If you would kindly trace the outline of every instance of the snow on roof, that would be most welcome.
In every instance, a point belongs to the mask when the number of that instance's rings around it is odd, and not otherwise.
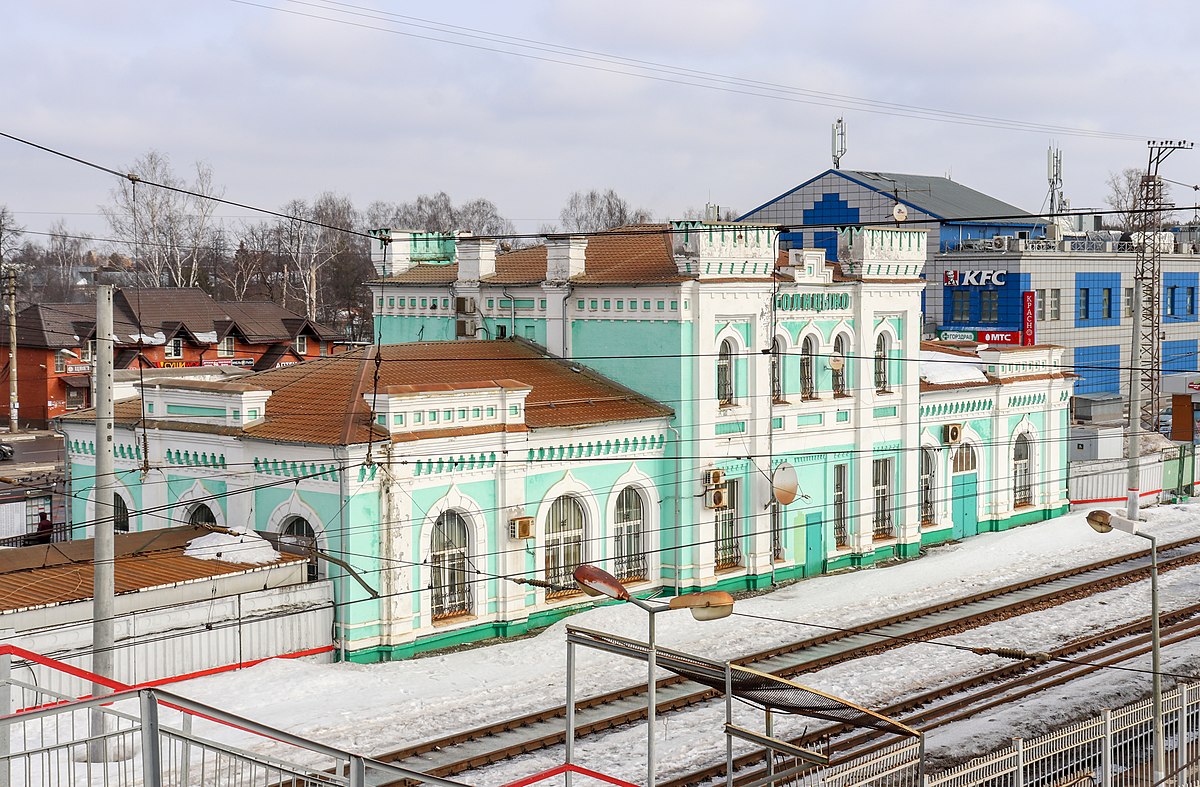
[[[280,555],[266,540],[253,533],[247,533],[235,535],[217,532],[213,532],[189,541],[184,554],[189,557],[205,560],[214,560],[231,563],[256,565],[274,562],[279,560]]]
[[[986,382],[987,378],[982,369],[982,362],[976,357],[970,358],[958,353],[954,354],[925,349],[920,351],[920,378],[928,383],[941,385],[945,384]]]

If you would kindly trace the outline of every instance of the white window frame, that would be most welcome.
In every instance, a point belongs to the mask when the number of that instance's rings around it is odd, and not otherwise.
[[[231,357],[235,354],[236,338],[230,333],[219,342],[217,351],[218,357]]]
[[[307,345],[307,336],[302,334],[296,336],[294,347],[297,353],[301,355],[306,355],[308,350]]]
[[[164,357],[168,359],[178,359],[183,357],[183,339],[179,336],[168,341],[164,349]]]

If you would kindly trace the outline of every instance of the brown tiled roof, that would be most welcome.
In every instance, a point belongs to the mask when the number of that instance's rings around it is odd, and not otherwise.
[[[87,539],[48,545],[0,550],[0,610],[12,610],[91,598],[93,586],[92,540]],[[116,592],[120,594],[148,588],[209,579],[223,575],[260,570],[273,566],[306,560],[303,556],[282,554],[276,563],[259,566],[193,558],[183,555],[187,541],[208,533],[202,528],[181,527],[126,534],[117,534],[115,538],[116,559],[114,566]]]
[[[498,386],[515,381],[532,388],[526,399],[526,426],[533,428],[558,427],[669,416],[671,409],[623,387],[579,365],[549,356],[522,340],[431,342],[383,346],[380,350],[378,391],[396,385],[465,384],[472,387],[489,380]],[[359,443],[384,436],[370,426],[370,412],[362,396],[375,388],[375,346],[260,373],[244,378],[245,382],[275,391],[267,403],[265,421],[246,429],[246,433],[256,438],[329,444]]]
[[[675,283],[691,280],[696,276],[679,274],[671,247],[672,237],[667,224],[647,224],[619,228],[589,236],[585,254],[585,271],[571,281],[582,284],[640,284]],[[483,278],[485,284],[518,286],[541,283],[546,277],[547,246],[538,245],[497,255],[495,275]],[[386,282],[416,285],[448,285],[458,278],[458,265],[453,264],[418,264],[405,273],[386,278]]]

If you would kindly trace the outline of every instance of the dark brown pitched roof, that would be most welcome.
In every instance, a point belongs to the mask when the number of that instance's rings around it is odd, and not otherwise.
[[[667,223],[624,227],[589,236],[585,256],[585,273],[571,281],[583,284],[641,284],[674,283],[691,280],[696,276],[679,274],[671,247],[672,237]],[[541,283],[546,277],[547,246],[538,245],[497,255],[495,274],[482,280],[488,284],[517,286]],[[445,264],[418,264],[408,271],[385,279],[389,283],[420,285],[447,285],[454,282],[458,275],[457,263]]]

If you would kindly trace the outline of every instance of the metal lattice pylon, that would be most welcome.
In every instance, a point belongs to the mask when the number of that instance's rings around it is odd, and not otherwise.
[[[1192,148],[1192,143],[1181,141],[1150,141],[1147,171],[1141,178],[1136,207],[1140,210],[1138,223],[1139,233],[1134,239],[1137,255],[1135,273],[1135,292],[1140,293],[1140,319],[1130,367],[1130,391],[1132,395],[1136,386],[1140,395],[1140,424],[1145,429],[1157,432],[1159,415],[1162,410],[1160,383],[1161,377],[1162,279],[1161,266],[1162,250],[1159,240],[1163,212],[1174,206],[1164,199],[1164,182],[1158,173],[1160,165],[1175,150]]]

